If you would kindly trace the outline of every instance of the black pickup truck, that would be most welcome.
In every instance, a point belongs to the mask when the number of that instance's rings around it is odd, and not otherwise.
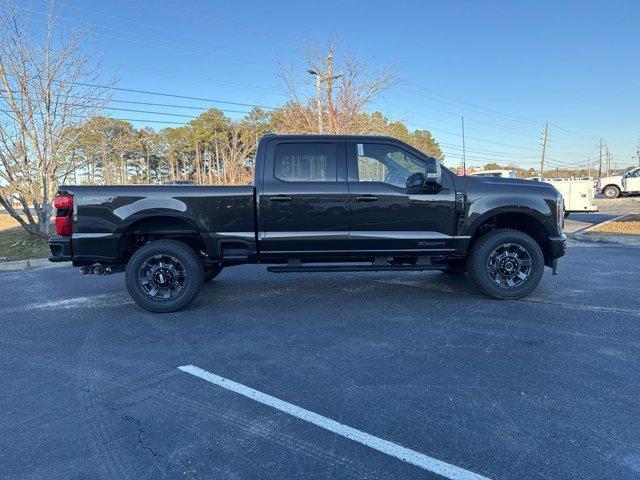
[[[497,299],[515,299],[529,294],[541,280],[545,265],[557,270],[557,259],[564,254],[566,237],[563,233],[563,199],[559,192],[549,184],[514,179],[458,176],[440,165],[439,161],[394,138],[366,136],[266,136],[258,144],[254,186],[208,186],[186,185],[144,186],[62,186],[55,200],[57,234],[50,240],[51,262],[71,261],[84,272],[101,275],[125,271],[126,286],[133,299],[143,308],[157,312],[175,311],[187,305],[198,293],[204,282],[215,278],[224,267],[249,263],[269,264],[269,272],[313,272],[439,270],[450,273],[467,273],[480,292]]]

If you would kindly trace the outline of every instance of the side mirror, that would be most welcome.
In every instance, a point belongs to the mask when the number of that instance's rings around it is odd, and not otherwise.
[[[426,192],[438,192],[441,188],[441,166],[439,161],[434,158],[429,158],[428,162],[425,166],[425,173],[419,172],[413,174],[408,177],[406,181],[406,185],[407,191],[411,193]]]
[[[442,174],[441,165],[438,159],[430,157],[426,166],[425,185],[430,186],[433,188],[440,187],[441,185]]]
[[[426,182],[426,178],[424,174],[420,172],[411,175],[407,178],[406,183],[406,189],[409,191],[418,191],[422,190]]]

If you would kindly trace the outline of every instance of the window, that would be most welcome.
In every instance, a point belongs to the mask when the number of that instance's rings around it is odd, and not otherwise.
[[[278,179],[291,182],[333,182],[337,181],[336,170],[336,143],[282,143],[277,145],[275,153],[274,176]]]
[[[640,168],[639,168],[635,170],[631,170],[627,175],[628,178],[639,178],[640,176]]]
[[[357,156],[358,178],[358,182],[381,182],[396,186],[396,187],[405,188],[407,178],[413,174],[418,172],[425,173],[425,163],[414,156],[395,146],[382,144],[359,144],[357,146]]]

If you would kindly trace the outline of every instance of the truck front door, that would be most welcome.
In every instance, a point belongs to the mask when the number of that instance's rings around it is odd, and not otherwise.
[[[343,141],[299,138],[289,139],[284,138],[271,140],[267,145],[263,170],[263,182],[258,201],[260,222],[259,229],[259,240],[262,254],[270,258],[303,258],[328,256],[332,258],[340,254],[348,255],[348,215],[349,201],[346,174],[345,146]]]
[[[373,140],[364,142],[347,142],[347,148],[350,212],[350,249],[353,254],[366,254],[383,256],[397,254],[430,255],[448,252],[451,246],[455,208],[455,193],[452,180],[444,169],[442,175],[443,189],[434,193],[408,194],[406,186],[407,177],[415,173],[424,173],[427,160],[425,156],[416,151],[410,150],[402,144],[383,140]]]
[[[627,173],[623,179],[624,192],[640,192],[640,167]]]

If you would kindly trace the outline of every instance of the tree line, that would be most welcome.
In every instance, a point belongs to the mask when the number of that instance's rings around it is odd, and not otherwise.
[[[157,131],[150,128],[137,129],[129,122],[102,116],[91,117],[84,124],[74,127],[74,139],[65,154],[65,173],[58,182],[64,184],[112,185],[117,184],[152,184],[176,181],[188,181],[205,185],[247,184],[253,180],[253,163],[259,138],[268,133],[314,133],[295,125],[290,116],[290,109],[300,109],[300,105],[290,103],[282,107],[269,111],[256,107],[240,120],[231,119],[218,109],[209,109],[183,126],[166,128]],[[389,135],[403,140],[430,155],[442,157],[441,149],[427,130],[410,131],[403,122],[392,122],[379,112],[370,113],[360,112],[357,127],[349,131],[342,130],[338,133]]]

